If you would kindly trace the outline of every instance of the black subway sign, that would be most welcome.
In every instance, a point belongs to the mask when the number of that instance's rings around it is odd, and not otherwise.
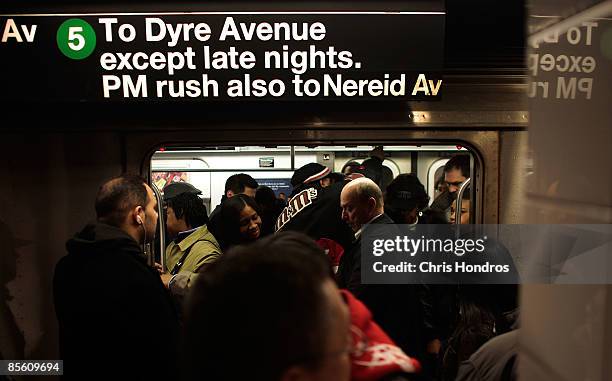
[[[444,12],[234,12],[196,12],[192,13],[125,14],[0,15],[2,37],[0,41],[2,98],[21,100],[117,101],[146,101],[319,100],[350,99],[373,100],[438,100],[442,92]]]

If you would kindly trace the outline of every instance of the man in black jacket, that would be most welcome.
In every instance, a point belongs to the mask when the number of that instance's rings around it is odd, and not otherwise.
[[[407,354],[413,356],[418,356],[422,350],[423,343],[420,335],[422,324],[422,308],[419,297],[419,289],[413,285],[394,285],[362,284],[361,277],[361,265],[362,235],[370,224],[394,224],[393,220],[384,213],[384,204],[382,192],[376,183],[368,178],[358,178],[348,183],[341,192],[340,202],[342,209],[342,219],[349,224],[355,233],[355,240],[341,258],[337,277],[339,288],[347,288],[371,310],[374,319]]]
[[[370,178],[358,178],[348,183],[342,190],[340,198],[340,202],[342,210],[342,219],[350,226],[354,233],[355,239],[353,243],[345,253],[341,260],[338,275],[339,284],[341,288],[346,288],[361,299],[365,286],[361,284],[361,235],[366,224],[394,224],[394,221],[384,213],[383,195],[379,187]]]
[[[298,231],[306,234],[315,240],[327,239],[335,241],[346,251],[353,238],[351,231],[340,218],[340,196],[344,183],[340,181],[330,185],[327,179],[331,173],[330,169],[318,163],[309,163],[296,170],[291,179],[293,191],[287,205],[281,213],[276,222],[275,231]]]
[[[64,378],[83,380],[95,377],[127,377],[141,379],[165,378],[171,379],[177,376],[178,319],[172,301],[163,284],[157,271],[148,265],[140,245],[153,239],[156,229],[158,213],[156,200],[150,187],[139,176],[123,175],[107,182],[100,188],[96,200],[97,223],[87,225],[81,232],[67,242],[68,254],[60,260],[56,267],[54,281],[54,300],[59,326],[61,356],[64,361]]]

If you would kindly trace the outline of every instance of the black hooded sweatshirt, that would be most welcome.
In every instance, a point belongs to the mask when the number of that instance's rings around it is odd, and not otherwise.
[[[84,380],[99,376],[120,377],[129,376],[138,379],[174,379],[178,373],[177,358],[179,325],[174,305],[156,270],[147,265],[146,258],[136,241],[120,228],[98,223],[87,226],[66,244],[68,254],[60,260],[55,269],[54,284],[54,300],[59,326],[61,357],[64,361],[64,378]]]

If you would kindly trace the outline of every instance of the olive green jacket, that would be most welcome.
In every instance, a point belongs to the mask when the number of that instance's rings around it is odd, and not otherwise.
[[[177,244],[175,241],[171,242],[166,249],[166,268],[170,272],[180,260],[184,253],[188,250],[190,250],[179,271],[171,280],[169,286],[172,293],[178,295],[184,295],[190,286],[197,277],[197,273],[201,271],[206,265],[215,261],[221,254],[221,249],[216,239],[208,229],[205,224],[197,229]]]

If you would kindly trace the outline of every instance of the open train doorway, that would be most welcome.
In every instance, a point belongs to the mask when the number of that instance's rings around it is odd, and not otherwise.
[[[209,214],[219,205],[225,193],[225,184],[227,179],[234,174],[243,173],[250,175],[261,186],[267,186],[273,190],[277,198],[289,197],[292,193],[291,178],[295,170],[309,163],[318,163],[328,168],[341,178],[360,166],[376,152],[383,157],[381,170],[376,181],[384,193],[391,180],[402,174],[414,174],[424,187],[429,197],[429,207],[445,187],[444,166],[452,157],[462,155],[470,162],[471,174],[478,174],[474,152],[460,145],[376,145],[358,144],[356,145],[334,145],[220,146],[196,148],[192,147],[164,147],[157,150],[152,156],[150,164],[150,180],[162,192],[168,184],[179,182],[188,182],[202,192],[200,196]],[[466,222],[476,223],[480,221],[476,214],[478,197],[472,192],[470,196],[465,198],[461,209]],[[450,222],[451,218],[451,207],[446,210],[445,218]]]

